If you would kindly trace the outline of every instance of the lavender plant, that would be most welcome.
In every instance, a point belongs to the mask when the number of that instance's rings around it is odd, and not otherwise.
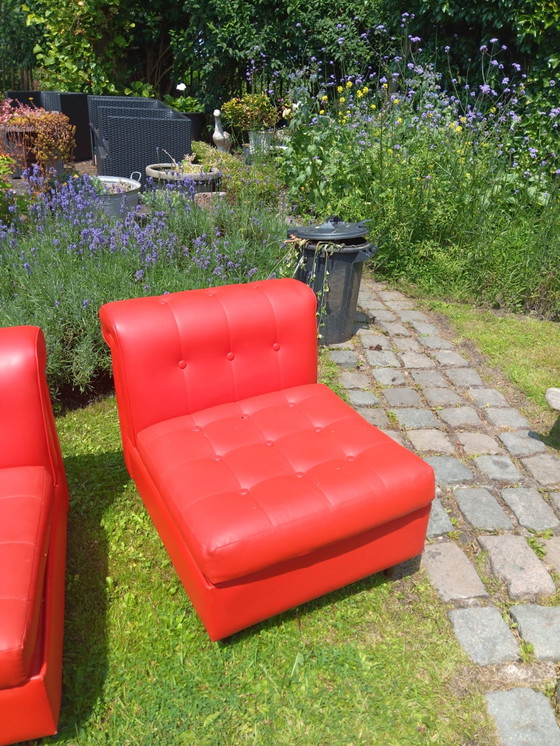
[[[277,261],[285,231],[284,222],[277,214],[253,203],[237,207],[225,201],[212,210],[203,210],[195,205],[189,193],[175,189],[162,189],[145,194],[150,218],[140,220],[134,212],[119,220],[107,216],[100,205],[94,184],[86,177],[75,178],[63,185],[40,191],[42,176],[37,170],[29,179],[35,196],[29,208],[23,212],[14,202],[9,221],[0,222],[0,325],[39,324],[45,331],[49,353],[49,376],[54,389],[70,386],[85,390],[110,369],[109,358],[99,332],[98,311],[101,304],[113,300],[244,281],[268,276]]]

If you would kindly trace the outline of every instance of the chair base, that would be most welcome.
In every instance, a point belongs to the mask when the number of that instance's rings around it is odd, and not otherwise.
[[[27,740],[51,735],[57,732],[61,698],[64,607],[67,518],[67,501],[59,495],[55,498],[56,506],[53,518],[49,555],[45,578],[44,609],[42,623],[42,632],[33,667],[34,674],[21,686],[0,690],[0,746],[5,746]]]
[[[234,581],[212,585],[200,571],[188,547],[169,514],[167,507],[141,461],[138,457],[128,463],[128,467],[186,591],[210,638],[215,641],[224,638],[277,614],[419,555],[423,551],[430,510],[430,505],[353,537]]]

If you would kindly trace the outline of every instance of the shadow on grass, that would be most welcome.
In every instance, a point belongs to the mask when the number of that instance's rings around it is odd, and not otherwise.
[[[421,554],[395,566],[374,574],[312,600],[262,621],[231,636],[218,641],[217,645],[227,647],[259,634],[265,629],[275,629],[281,627],[287,622],[294,620],[298,623],[307,616],[327,607],[333,608],[333,614],[336,608],[336,604],[362,592],[366,592],[414,574],[420,569]]]
[[[59,722],[59,734],[47,742],[54,744],[76,734],[95,709],[102,692],[108,666],[107,643],[107,612],[108,540],[102,524],[103,514],[120,494],[127,478],[121,451],[97,453],[64,458],[70,494],[66,575],[65,630],[64,644],[62,704]]]

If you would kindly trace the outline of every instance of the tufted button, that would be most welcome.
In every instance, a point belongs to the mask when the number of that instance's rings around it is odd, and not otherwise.
[[[248,494],[249,492],[249,490],[247,489],[241,489],[240,492],[240,494],[244,496]]]
[[[320,433],[322,432],[322,428],[320,427],[315,427],[314,430],[316,433]]]
[[[296,476],[297,478],[301,478],[305,475],[301,472],[296,472]]]
[[[199,432],[201,431],[201,427],[197,425],[192,428],[193,432]]]
[[[163,298],[159,300],[159,302],[161,305],[165,305],[168,304],[168,300]]]
[[[269,440],[266,441],[266,446],[272,446],[273,444],[273,442]]]
[[[212,297],[216,294],[213,292],[207,292],[207,296],[210,297]]]
[[[246,420],[250,417],[246,414],[242,414],[241,417],[241,419]]]
[[[178,367],[182,369],[183,369],[187,366],[186,361],[182,360],[181,359],[178,363]]]
[[[232,352],[228,352],[226,356],[228,360],[233,360],[234,358],[234,353]]]
[[[273,349],[276,351],[280,350],[280,344],[278,343],[274,343],[273,345]]]
[[[212,456],[212,460],[216,462],[218,462],[222,460],[222,457],[218,455],[217,455],[213,457]]]
[[[348,456],[347,459],[348,462],[353,462],[355,459],[355,457],[353,456]]]

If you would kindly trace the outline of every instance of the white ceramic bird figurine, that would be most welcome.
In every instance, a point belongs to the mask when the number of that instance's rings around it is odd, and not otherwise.
[[[231,135],[223,129],[221,118],[221,112],[219,109],[215,109],[213,113],[215,121],[215,125],[213,135],[213,141],[219,151],[225,152],[229,152],[232,146]]]

